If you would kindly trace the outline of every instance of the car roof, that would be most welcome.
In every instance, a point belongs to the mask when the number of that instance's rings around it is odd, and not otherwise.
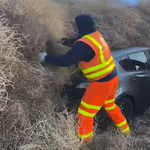
[[[145,50],[150,50],[150,48],[148,47],[135,47],[133,48],[129,48],[116,50],[112,51],[112,55],[116,57],[117,57],[131,53],[138,52]]]

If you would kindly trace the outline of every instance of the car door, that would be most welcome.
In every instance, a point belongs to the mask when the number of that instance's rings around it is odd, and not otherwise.
[[[147,57],[145,52],[143,51],[139,52],[133,53],[128,54],[129,59],[131,67],[130,70],[130,72],[132,75],[131,81],[134,93],[135,96],[138,101],[138,106],[137,108],[139,113],[141,113],[147,109],[150,105],[150,71],[148,65],[148,57]]]

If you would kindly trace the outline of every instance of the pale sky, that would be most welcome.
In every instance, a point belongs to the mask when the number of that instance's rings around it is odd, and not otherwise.
[[[139,2],[141,1],[139,0],[121,0],[124,2],[128,4],[134,5],[138,3]]]
[[[133,6],[137,4],[141,1],[144,1],[142,0],[108,0],[111,4],[115,4],[117,6],[123,5],[121,4],[124,3],[128,5]]]

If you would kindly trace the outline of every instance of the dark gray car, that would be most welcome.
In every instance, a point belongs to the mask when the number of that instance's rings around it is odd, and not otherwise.
[[[113,56],[115,60],[119,77],[119,81],[120,81],[117,93],[116,92],[117,96],[116,102],[119,104],[124,102],[126,107],[127,105],[129,110],[130,109],[128,113],[138,114],[142,114],[150,105],[150,90],[149,92],[150,86],[150,49],[148,48],[141,48],[137,47],[139,48],[134,48],[123,50],[115,51],[113,52]],[[123,108],[126,109],[128,108]]]
[[[116,102],[122,109],[123,113],[127,116],[131,118],[132,116],[142,114],[150,105],[150,48],[140,47],[135,47],[137,48],[132,48],[121,50],[117,50],[112,52],[112,54],[116,63],[116,66],[119,77],[119,86],[116,95]],[[73,79],[73,85],[66,88],[67,94],[70,100],[74,104],[77,100],[79,103],[89,83],[82,74],[78,76],[74,78]]]

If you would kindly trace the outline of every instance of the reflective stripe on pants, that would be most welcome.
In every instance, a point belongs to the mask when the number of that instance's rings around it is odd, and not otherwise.
[[[81,139],[87,142],[88,141],[92,140],[93,134],[93,130],[94,116],[98,113],[102,106],[104,107],[106,111],[117,127],[121,129],[122,133],[126,133],[130,131],[130,130],[125,118],[122,113],[120,109],[115,103],[115,95],[118,85],[118,76],[108,82],[94,82],[90,84],[85,93],[81,101],[80,105],[78,109],[78,134]]]

